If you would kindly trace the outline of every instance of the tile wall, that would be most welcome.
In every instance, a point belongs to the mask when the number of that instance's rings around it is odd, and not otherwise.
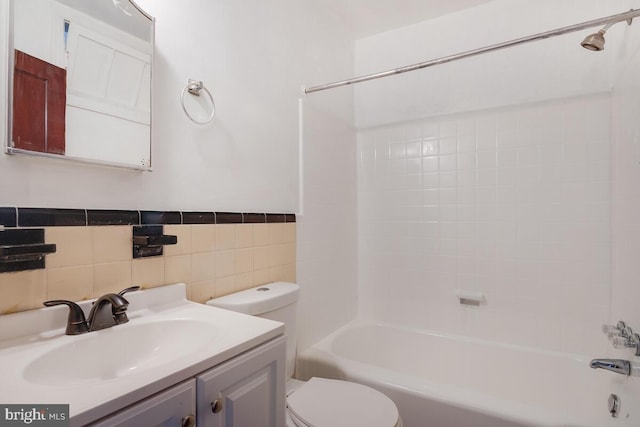
[[[578,98],[456,115],[359,131],[359,236],[360,288],[366,311],[377,319],[427,329],[547,349],[581,353],[603,350],[605,343],[590,333],[608,319],[610,307],[610,135],[610,93]],[[461,306],[455,294],[458,289],[484,292],[485,300],[479,307]]]
[[[138,259],[132,259],[132,226],[66,226],[45,227],[45,241],[57,244],[57,253],[46,256],[46,269],[0,274],[0,314],[42,307],[42,301],[53,299],[81,300],[94,298],[109,292],[116,292],[134,284],[147,288],[180,282],[187,283],[188,299],[198,302],[273,281],[296,281],[296,223],[262,223],[257,224],[222,224],[164,225],[165,234],[176,235],[178,239],[177,245],[165,246],[163,256]]]

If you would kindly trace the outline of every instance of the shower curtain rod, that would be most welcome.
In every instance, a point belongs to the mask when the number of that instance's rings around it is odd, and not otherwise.
[[[533,41],[537,41],[578,31],[589,28],[626,21],[631,24],[632,19],[640,15],[640,9],[631,9],[630,11],[601,18],[532,35],[464,52],[390,70],[339,81],[327,84],[304,88],[304,93],[308,94],[376,79],[417,70],[466,58],[527,43]]]

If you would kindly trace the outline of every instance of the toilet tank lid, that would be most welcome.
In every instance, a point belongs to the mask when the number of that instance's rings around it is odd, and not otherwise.
[[[299,285],[287,282],[274,282],[210,300],[205,304],[234,311],[252,315],[258,315],[266,313],[296,302],[298,297],[299,289]]]

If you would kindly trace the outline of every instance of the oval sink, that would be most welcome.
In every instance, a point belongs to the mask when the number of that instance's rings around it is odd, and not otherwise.
[[[171,362],[204,349],[217,336],[217,331],[209,323],[188,319],[176,319],[147,323],[122,325],[70,338],[64,345],[55,348],[42,355],[26,366],[23,372],[24,379],[30,382],[45,385],[71,385],[119,378]]]

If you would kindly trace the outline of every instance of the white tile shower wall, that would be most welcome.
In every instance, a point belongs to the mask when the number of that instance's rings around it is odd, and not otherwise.
[[[432,330],[568,352],[585,353],[604,349],[604,344],[586,331],[598,327],[609,315],[610,269],[609,196],[609,137],[610,95],[600,94],[566,100],[532,104],[506,109],[480,111],[359,131],[359,245],[361,309],[377,319]],[[455,294],[458,289],[483,292],[485,300],[480,307],[462,307]]]
[[[637,306],[640,299],[640,264],[637,259],[640,252],[640,192],[638,188],[640,181],[640,107],[640,87],[637,77],[640,66],[640,50],[635,49],[635,54],[614,86],[612,97],[612,191],[611,199],[612,226],[612,292],[611,323],[622,319],[635,329],[640,330],[640,311]],[[635,378],[622,382],[612,378],[612,391],[627,401],[640,402],[640,382]],[[623,350],[608,348],[607,356],[638,361],[630,349]]]

